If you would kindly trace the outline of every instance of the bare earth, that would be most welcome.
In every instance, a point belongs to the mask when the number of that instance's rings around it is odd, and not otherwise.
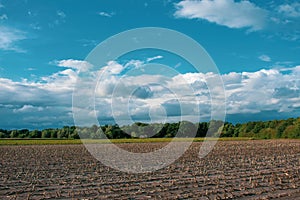
[[[0,146],[0,199],[233,199],[272,199],[276,198],[285,199],[300,199],[300,140],[267,140],[265,141],[230,141],[218,142],[212,152],[203,159],[198,159],[198,153],[201,142],[193,143],[189,150],[178,160],[170,166],[155,172],[142,174],[131,174],[117,171],[105,166],[91,156],[83,145],[51,145],[29,146]],[[118,144],[122,148],[132,151],[149,151],[162,147],[166,143],[140,143],[138,144]]]

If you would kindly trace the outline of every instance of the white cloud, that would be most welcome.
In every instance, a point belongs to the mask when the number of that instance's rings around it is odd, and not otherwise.
[[[15,113],[22,112],[32,112],[39,111],[43,111],[43,107],[39,106],[35,107],[37,106],[27,105],[26,105],[22,106],[23,107],[16,109],[18,108],[13,109],[14,114]]]
[[[43,77],[41,79],[42,81],[48,83],[46,84],[40,84],[41,88],[48,90],[55,91],[63,91],[61,92],[67,91],[71,91],[73,88],[77,80],[77,72],[71,69],[65,69],[67,70],[60,71],[49,76]]]
[[[291,4],[287,4],[281,5],[278,7],[278,12],[283,14],[288,17],[295,18],[300,17],[300,3],[295,3]]]
[[[157,59],[161,59],[164,57],[160,55],[157,56],[151,57],[152,58],[147,58],[147,62],[149,62]]]
[[[232,28],[248,28],[253,31],[263,29],[269,12],[265,10],[246,0],[238,2],[236,2],[233,0],[202,0],[198,1],[186,0],[175,4],[177,10],[174,15],[175,17],[179,17],[191,19],[203,19],[208,21],[214,23]]]
[[[146,119],[149,112],[149,108],[161,105],[166,109],[166,114],[179,117],[186,114],[196,115],[195,108],[199,107],[201,111],[201,116],[209,116],[210,108],[211,104],[210,99],[210,94],[218,95],[219,88],[207,88],[206,81],[214,82],[218,75],[211,73],[188,73],[186,74],[180,74],[171,78],[163,75],[152,75],[126,76],[122,77],[118,76],[111,76],[105,81],[100,83],[96,91],[98,102],[102,106],[106,104],[107,109],[114,105],[117,112],[115,115],[128,122],[128,113],[141,118]],[[265,69],[255,72],[245,72],[239,73],[233,72],[222,75],[226,91],[227,101],[227,113],[233,115],[238,115],[242,113],[249,114],[262,113],[266,111],[283,112],[287,113],[292,112],[295,108],[296,102],[300,102],[300,82],[299,78],[300,66],[289,69],[289,73],[281,73],[282,70],[273,69],[265,70]],[[178,110],[178,104],[175,99],[182,101],[183,111]],[[119,103],[111,105],[110,98]],[[104,118],[109,116],[99,115]],[[97,108],[103,110],[103,106]],[[113,114],[110,112],[102,112],[107,113]]]
[[[25,33],[21,31],[16,29],[10,28],[4,26],[0,26],[0,49],[3,50],[8,51],[25,52],[25,50],[24,50],[19,47],[18,47],[16,43],[22,40],[26,39]]]
[[[65,18],[66,16],[66,14],[62,11],[59,10],[55,13],[61,18]]]
[[[237,80],[235,84],[236,87],[228,87],[227,81],[224,81],[227,97],[227,101],[232,103],[228,107],[228,113],[243,112],[247,113],[250,108],[259,112],[266,110],[274,110],[282,112],[287,112],[292,111],[288,108],[293,105],[293,98],[296,98],[299,102],[300,98],[299,94],[300,83],[299,79],[294,71],[297,67],[288,74],[283,74],[278,70],[274,69],[266,70],[262,70],[255,72],[246,72],[240,73],[240,80]],[[291,98],[283,94],[287,93],[291,93],[293,91],[294,96]],[[281,92],[279,95],[278,91],[280,87]]]
[[[113,12],[107,13],[109,12],[105,12],[101,11],[103,12],[98,12],[98,15],[105,17],[111,17],[116,14]]]
[[[66,59],[68,60],[63,60],[50,62],[50,64],[54,64],[61,67],[71,68],[76,70],[80,70],[81,72],[85,72],[91,69],[93,66],[89,63],[85,61],[70,59]]]
[[[140,120],[149,120],[149,116],[155,116],[155,121],[178,121],[182,115],[186,119],[197,121],[199,116],[203,119],[209,120],[210,116],[211,101],[210,92],[217,96],[220,88],[208,88],[207,81],[214,82],[219,75],[212,73],[192,73],[180,74],[170,77],[160,73],[154,74],[146,74],[122,75],[126,63],[122,65],[114,61],[109,61],[105,67],[106,76],[99,82],[95,91],[95,106],[98,117],[108,123],[115,117],[119,120],[118,123],[123,123],[131,122],[130,117]],[[42,123],[46,126],[61,126],[72,123],[72,93],[78,77],[78,70],[81,65],[87,65],[84,61],[70,59],[57,62],[69,68],[41,78],[35,81],[15,81],[8,79],[0,78],[0,111],[4,117],[0,118],[1,122],[12,127],[22,122],[21,126],[39,127]],[[254,72],[233,72],[221,75],[223,80],[227,99],[227,111],[228,115],[255,114],[262,115],[266,112],[285,113],[294,114],[300,107],[300,66],[284,69],[264,69]]]
[[[129,67],[137,68],[141,68],[145,62],[144,61],[136,60],[130,60],[130,61],[126,63],[124,67],[126,68]]]
[[[290,2],[286,2],[283,4],[277,4],[276,8],[275,6],[271,7],[272,11],[269,18],[268,29],[266,29],[273,38],[275,36],[285,40],[292,41],[299,41],[300,37],[298,26],[300,22],[300,3],[295,1],[293,2],[295,3]]]
[[[21,81],[13,81],[9,79],[0,78],[0,112],[4,114],[1,118],[1,127],[14,128],[35,128],[58,127],[65,125],[72,124],[72,116],[70,115],[72,103],[72,92],[76,82],[77,72],[71,69],[65,69],[67,70],[60,71],[49,76],[40,78],[35,81],[28,81],[26,78]]]
[[[8,18],[6,14],[2,14],[1,16],[0,14],[0,20],[7,20]]]
[[[43,28],[37,23],[33,23],[29,25],[32,29],[36,30],[40,30]]]
[[[271,58],[267,55],[262,55],[258,57],[259,59],[265,62],[271,62]]]
[[[121,73],[125,67],[118,63],[119,62],[113,61],[109,61],[107,64],[107,66],[102,67],[101,70],[102,75],[110,76],[112,75],[116,75]]]
[[[54,27],[62,24],[66,22],[66,18],[67,16],[63,11],[59,10],[57,10],[56,13],[56,18],[53,22],[48,24],[48,25],[50,28],[54,28]],[[39,30],[42,28],[38,25],[34,24],[30,26],[33,26],[31,27],[37,30]]]
[[[101,73],[103,77],[104,75],[106,78],[113,75],[117,75],[121,73],[123,70],[128,69],[139,69],[142,71],[144,70],[142,69],[141,69],[145,64],[154,60],[163,58],[163,57],[159,55],[160,56],[151,57],[146,59],[146,61],[138,60],[131,60],[127,61],[124,65],[122,65],[115,61],[109,61],[106,66],[102,67],[100,71],[100,75]]]

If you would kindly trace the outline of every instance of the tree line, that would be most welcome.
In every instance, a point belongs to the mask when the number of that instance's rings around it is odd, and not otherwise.
[[[120,127],[118,124],[100,126],[94,125],[91,127],[85,127],[65,126],[61,128],[50,128],[42,130],[30,130],[26,129],[14,130],[10,130],[0,129],[0,138],[31,138],[76,139],[83,138],[100,139],[107,138],[111,139],[126,138],[144,138],[148,137],[157,138],[188,137],[203,137],[207,136],[214,137],[250,137],[262,139],[283,138],[300,138],[300,118],[291,118],[284,120],[260,121],[233,124],[229,122],[225,122],[214,120],[207,122],[192,123],[192,122],[185,121],[173,123],[167,123],[163,124],[159,123],[154,123],[150,124],[138,122],[133,124]]]

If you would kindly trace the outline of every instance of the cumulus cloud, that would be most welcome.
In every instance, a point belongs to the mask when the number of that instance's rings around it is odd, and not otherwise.
[[[281,71],[274,69],[266,70],[262,70],[255,72],[244,72],[240,73],[232,72],[231,73],[222,75],[222,80],[223,78],[227,100],[227,113],[231,115],[247,114],[252,113],[260,113],[262,114],[267,111],[272,111],[278,113],[285,113],[292,112],[299,107],[300,95],[299,90],[300,86],[299,73],[299,66],[290,69],[289,73],[281,73]],[[171,79],[165,80],[170,91],[162,89],[155,89],[151,84],[150,86],[152,93],[151,100],[142,101],[149,105],[144,107],[151,107],[153,103],[162,102],[167,114],[172,115],[176,114],[180,115],[178,109],[178,104],[174,103],[174,99],[179,99],[185,103],[184,109],[189,111],[187,113],[193,114],[197,113],[192,109],[198,106],[204,116],[209,113],[211,88],[208,88],[205,83],[207,79],[217,77],[217,74],[188,73],[175,76]],[[176,96],[169,94],[171,90]],[[134,86],[130,87],[138,87],[139,83]],[[140,77],[134,77],[138,80]],[[197,99],[193,98],[197,95]]]
[[[232,28],[248,28],[253,31],[263,29],[269,12],[265,10],[248,1],[242,1],[236,2],[233,0],[198,0],[200,1],[185,0],[175,4],[176,10],[174,16],[179,18],[198,19],[202,19],[214,23]]]
[[[134,96],[138,98],[145,99],[150,98],[153,94],[153,92],[152,92],[150,87],[148,86],[141,86],[137,88],[133,93]]]
[[[262,55],[258,57],[261,61],[267,62],[271,62],[271,58],[267,55]]]
[[[126,66],[124,66],[115,61],[109,61],[106,66],[102,67],[101,69],[101,73],[105,74],[107,76],[119,74],[123,71]]]
[[[194,73],[178,74],[171,77],[160,73],[152,74],[136,74],[132,75],[124,73],[126,63],[122,64],[115,61],[110,61],[101,70],[105,75],[97,84],[95,92],[95,102],[87,107],[78,109],[87,109],[91,115],[96,114],[101,123],[117,123],[121,124],[132,123],[132,120],[153,122],[187,120],[197,121],[210,119],[212,106],[211,95],[218,96],[219,88],[208,88],[207,81],[214,82],[219,75],[212,73]],[[8,79],[0,78],[0,99],[1,127],[18,128],[34,128],[57,127],[72,123],[72,95],[78,76],[79,62],[85,67],[86,63],[83,61],[68,60],[74,64],[78,64],[76,67],[68,64],[62,64],[63,67],[69,66],[69,68],[59,71],[49,76],[42,77],[36,81],[15,81]],[[238,119],[244,115],[256,114],[260,116],[272,114],[269,118],[276,115],[296,116],[300,106],[300,66],[283,69],[264,69],[254,72],[233,72],[221,75],[224,83],[226,98],[227,114]],[[69,63],[65,61],[56,63]],[[218,100],[213,103],[219,104]],[[83,93],[83,97],[87,94]]]
[[[118,107],[116,116],[128,118],[128,113],[134,113],[134,117],[143,119],[148,117],[149,108],[154,107],[162,107],[166,116],[177,116],[177,120],[183,115],[189,115],[196,116],[198,108],[201,112],[201,117],[210,118],[211,94],[218,96],[219,88],[208,88],[207,81],[214,82],[218,75],[211,73],[188,73],[177,75],[173,77],[166,77],[160,74],[154,75],[127,76],[123,77],[117,76],[112,76],[105,82],[100,83],[99,87],[96,91],[97,100],[102,106],[105,101],[109,106],[113,105]],[[300,67],[289,68],[284,74],[281,70],[273,69],[265,70],[265,69],[255,72],[244,72],[240,73],[234,72],[222,75],[227,99],[227,112],[231,115],[263,113],[269,111],[280,113],[285,113],[292,112],[297,106],[300,99],[299,93],[300,83],[298,76]],[[119,104],[114,104],[106,99],[113,98]]]
[[[236,1],[238,0],[182,0],[175,4],[175,10],[174,15],[176,18],[199,19],[231,28],[238,29],[242,28],[247,29],[247,32],[259,31],[263,31],[271,37],[278,37],[285,40],[294,41],[298,41],[300,38],[299,30],[296,28],[300,22],[300,2],[285,2],[281,4],[269,4],[264,6],[263,8],[248,0]]]
[[[17,108],[13,109],[13,112],[17,113],[20,112],[32,112],[39,111],[43,111],[43,107],[39,106],[25,105],[24,104],[21,108]]]
[[[300,17],[300,3],[295,3],[291,4],[284,4],[279,6],[278,8],[278,12],[283,14],[288,17],[295,18]]]
[[[3,50],[8,51],[25,52],[25,50],[24,50],[17,45],[18,42],[22,40],[26,39],[25,33],[17,29],[10,28],[3,26],[0,25],[0,49]]]
[[[300,97],[298,91],[300,86],[300,82],[295,71],[298,68],[296,67],[288,74],[283,74],[279,71],[275,69],[266,70],[262,70],[255,72],[246,72],[240,73],[240,79],[235,83],[236,87],[234,88],[228,88],[227,81],[224,82],[227,96],[227,100],[230,104],[228,107],[228,112],[231,113],[238,112],[236,109],[239,109],[239,112],[245,112],[246,114],[250,110],[257,112],[262,112],[266,110],[271,110],[281,112],[289,112],[293,110],[294,100],[299,101]],[[284,94],[292,92],[293,91],[297,94],[290,98]]]
[[[66,59],[68,60],[63,60],[51,62],[51,64],[54,64],[61,67],[71,68],[77,70],[79,70],[83,72],[90,70],[92,67],[92,65],[86,61],[77,60],[71,59]]]
[[[66,87],[66,84],[72,83],[63,76],[63,82],[59,76],[53,76],[52,79],[44,77],[45,79],[38,82],[30,82],[26,80],[19,82],[8,79],[0,78],[0,85],[1,89],[0,94],[0,102],[3,102],[0,106],[0,112],[4,114],[1,117],[1,127],[6,128],[34,128],[57,127],[62,126],[67,124],[71,124],[72,120],[71,116],[67,116],[70,111],[72,90],[70,85]],[[49,79],[49,82],[45,81]]]
[[[48,76],[41,77],[35,81],[30,81],[26,79],[19,81],[13,81],[9,79],[0,78],[0,103],[1,101],[0,112],[4,114],[1,118],[1,127],[6,128],[35,128],[58,127],[65,125],[69,125],[73,124],[72,111],[72,93],[77,80],[79,69],[89,66],[86,62],[77,60],[63,60],[56,63],[68,69],[62,70]]]

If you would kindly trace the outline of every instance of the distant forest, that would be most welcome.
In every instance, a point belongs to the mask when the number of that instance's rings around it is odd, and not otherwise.
[[[148,124],[139,122],[133,123],[135,124],[120,127],[117,125],[112,125],[85,127],[77,128],[74,126],[65,126],[61,128],[50,128],[42,130],[30,130],[26,129],[16,130],[8,130],[0,129],[0,138],[47,138],[70,139],[88,138],[95,139],[101,139],[106,137],[110,139],[127,138],[144,138],[148,137],[157,138],[171,138],[175,136],[178,137],[203,137],[207,136],[214,137],[251,137],[261,139],[284,138],[300,138],[300,117],[298,118],[291,118],[284,120],[261,121],[233,124],[226,121],[222,127],[223,122],[214,120],[207,122],[193,123],[185,121],[174,123],[167,123],[163,124],[159,123]]]

